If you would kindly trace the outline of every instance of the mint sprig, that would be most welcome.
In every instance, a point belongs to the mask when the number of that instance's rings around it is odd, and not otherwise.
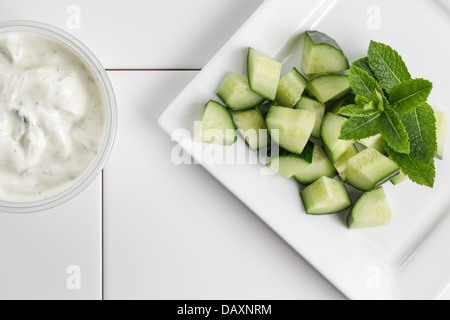
[[[426,103],[433,86],[430,81],[423,79],[412,79],[404,61],[397,51],[382,43],[371,41],[367,56],[353,63],[349,71],[349,81],[353,91],[356,95],[355,104],[344,106],[339,110],[339,114],[349,118],[343,125],[339,138],[345,140],[359,140],[380,134],[383,138],[387,155],[397,163],[402,170],[413,182],[430,187],[434,186],[435,174],[434,157],[436,153],[436,122],[433,109]]]

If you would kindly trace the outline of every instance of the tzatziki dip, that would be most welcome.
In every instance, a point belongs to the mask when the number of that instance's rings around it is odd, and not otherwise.
[[[51,197],[71,186],[90,168],[96,158],[104,138],[106,121],[104,98],[100,87],[91,70],[77,54],[57,40],[32,32],[20,31],[0,34],[0,201],[20,202],[37,201]]]

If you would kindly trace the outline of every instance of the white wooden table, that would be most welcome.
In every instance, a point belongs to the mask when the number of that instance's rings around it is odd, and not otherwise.
[[[97,56],[107,70],[114,87],[118,103],[119,123],[117,138],[113,152],[102,175],[78,197],[62,206],[47,212],[25,215],[0,214],[0,299],[345,299],[345,297],[219,183],[197,165],[174,165],[169,156],[174,145],[157,125],[157,118],[178,94],[262,2],[262,0],[132,0],[62,1],[0,0],[0,20],[36,20],[54,25],[71,33],[87,45]]]

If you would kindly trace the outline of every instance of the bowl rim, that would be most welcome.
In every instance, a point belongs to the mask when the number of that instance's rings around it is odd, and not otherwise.
[[[77,196],[91,184],[103,170],[112,150],[116,136],[117,128],[117,103],[113,87],[104,67],[90,49],[74,36],[67,32],[59,28],[49,24],[41,22],[29,20],[13,20],[9,21],[0,22],[0,35],[10,32],[27,32],[39,34],[59,42],[80,58],[83,63],[88,66],[95,77],[103,95],[105,112],[105,129],[102,143],[96,158],[80,177],[73,183],[69,183],[59,192],[46,198],[36,200],[20,202],[5,201],[0,199],[0,212],[13,213],[32,213],[47,210],[63,204]]]

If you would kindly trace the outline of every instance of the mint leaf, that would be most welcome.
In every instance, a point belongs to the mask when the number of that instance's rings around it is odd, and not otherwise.
[[[417,108],[413,111],[400,117],[410,138],[410,154],[415,158],[427,164],[433,160],[437,150],[436,133],[436,122],[434,110],[431,106],[425,103]]]
[[[358,106],[363,107],[367,104],[371,103],[370,102],[370,98],[367,98],[363,96],[359,95],[358,94],[355,98],[355,102]]]
[[[348,77],[352,90],[358,95],[363,96],[367,98],[371,98],[373,92],[376,91],[383,93],[380,87],[374,78],[369,75],[366,71],[357,67],[353,64],[350,69]]]
[[[377,110],[383,111],[385,106],[389,106],[387,105],[389,104],[385,96],[378,91],[376,90],[375,89],[371,96],[372,104]]]
[[[385,142],[385,148],[386,152],[391,159],[398,164],[402,171],[408,176],[410,180],[420,185],[429,186],[427,187],[433,188],[435,180],[435,168],[434,161],[427,164],[421,161],[414,157],[410,154],[399,153],[391,149]]]
[[[407,132],[399,117],[396,113],[392,108],[386,108],[381,114],[378,122],[379,126],[379,130],[385,142],[395,151],[401,153],[409,153],[410,151],[409,137]]]
[[[341,130],[339,139],[346,140],[358,140],[370,137],[378,134],[379,132],[378,120],[381,114],[378,110],[377,112],[366,116],[362,116],[352,117],[343,123]]]
[[[408,113],[412,111],[426,102],[431,92],[433,86],[432,83],[427,80],[421,79],[411,79],[394,86],[390,92],[389,101],[400,115]]]
[[[342,107],[339,109],[338,114],[349,117],[356,117],[367,116],[377,112],[379,111],[375,108],[374,108],[372,104],[368,104],[364,106],[363,107],[358,105],[349,105]]]
[[[411,79],[411,76],[401,56],[393,49],[389,46],[384,44],[373,41],[371,41],[369,47],[367,56],[369,65],[378,80],[385,90],[389,93],[393,87],[403,82]]]
[[[369,76],[375,79],[376,81],[376,78],[374,74],[369,65],[367,56],[354,62],[351,64],[367,72]]]

